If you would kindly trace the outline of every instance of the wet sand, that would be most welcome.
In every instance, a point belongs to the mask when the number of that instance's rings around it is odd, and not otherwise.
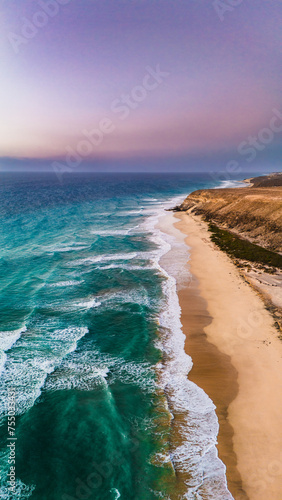
[[[239,274],[237,269],[226,255],[217,249],[210,239],[206,224],[196,217],[182,213],[174,216],[179,221],[174,225],[188,236],[186,240],[191,252],[189,264],[193,277],[186,287],[179,291],[183,328],[186,335],[186,350],[193,360],[194,366],[188,377],[206,391],[216,405],[220,428],[218,439],[219,456],[227,468],[228,487],[236,500],[282,500],[282,445],[281,422],[282,404],[281,400],[282,378],[281,362],[282,354],[282,344],[274,327],[272,318],[257,295]]]
[[[193,276],[189,284],[185,290],[178,291],[179,300],[182,311],[181,320],[186,337],[185,350],[191,357],[193,361],[193,367],[189,375],[189,379],[198,385],[207,393],[214,403],[216,407],[216,412],[219,422],[218,446],[217,444],[219,457],[223,462],[227,468],[226,474],[229,490],[236,499],[247,500],[248,498],[242,488],[242,480],[237,468],[237,458],[233,446],[233,429],[227,417],[229,404],[237,397],[239,387],[237,379],[238,377],[237,371],[231,363],[230,357],[224,354],[213,344],[207,340],[205,329],[212,322],[212,318],[208,313],[206,301],[200,296],[199,284],[198,280]]]

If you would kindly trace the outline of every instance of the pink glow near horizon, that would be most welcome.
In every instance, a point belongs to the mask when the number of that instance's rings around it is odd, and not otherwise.
[[[259,0],[254,8],[242,4],[222,22],[208,1],[199,6],[189,2],[169,1],[160,8],[146,0],[134,2],[124,1],[118,5],[111,0],[105,0],[103,5],[86,0],[83,4],[76,2],[62,2],[55,15],[48,18],[48,22],[24,43],[19,44],[17,55],[11,42],[11,34],[22,36],[23,18],[31,20],[40,9],[39,4],[27,1],[20,6],[13,0],[2,8],[1,20],[5,28],[5,37],[0,47],[5,75],[1,81],[0,157],[63,158],[68,149],[76,149],[78,143],[85,138],[85,130],[99,129],[101,122],[108,120],[108,129],[102,140],[91,153],[90,157],[128,157],[141,154],[152,155],[201,153],[236,147],[247,137],[255,134],[270,122],[273,108],[282,109],[279,88],[281,77],[278,64],[279,55],[281,3],[274,1],[266,9],[264,0]]]

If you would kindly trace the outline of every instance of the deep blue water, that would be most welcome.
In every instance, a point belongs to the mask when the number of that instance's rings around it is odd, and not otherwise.
[[[0,429],[1,499],[63,500],[84,499],[96,500],[172,498],[194,498],[198,480],[197,463],[193,458],[194,450],[205,446],[199,430],[199,442],[190,446],[192,457],[183,459],[192,478],[188,486],[180,483],[170,441],[172,408],[168,408],[165,383],[160,382],[158,366],[162,366],[164,354],[160,344],[162,334],[173,336],[174,321],[159,320],[171,306],[168,290],[168,275],[159,267],[159,258],[169,243],[161,241],[154,228],[155,218],[164,213],[164,208],[173,205],[176,197],[184,198],[190,191],[217,184],[208,175],[110,174],[84,174],[67,176],[62,184],[51,174],[2,174],[0,178],[0,347],[0,402],[2,419]],[[16,490],[11,492],[6,478],[10,469],[7,421],[7,398],[12,389],[16,395]],[[207,415],[202,411],[203,422]]]

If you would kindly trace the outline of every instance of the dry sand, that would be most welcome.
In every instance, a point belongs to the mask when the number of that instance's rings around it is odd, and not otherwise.
[[[273,319],[256,293],[243,279],[227,255],[217,249],[210,239],[206,224],[197,217],[178,212],[176,227],[188,236],[186,241],[191,250],[190,268],[193,278],[185,290],[179,291],[183,328],[187,336],[186,349],[193,360],[194,366],[188,377],[202,387],[215,403],[220,425],[219,441],[218,448],[220,457],[227,467],[227,474],[229,489],[236,500],[282,500],[282,400],[282,343],[273,324]]]

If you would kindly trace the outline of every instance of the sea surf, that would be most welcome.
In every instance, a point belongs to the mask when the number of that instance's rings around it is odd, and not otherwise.
[[[187,246],[161,231],[157,225],[166,209],[172,207],[191,191],[217,185],[208,175],[110,174],[71,174],[60,184],[52,174],[2,174],[0,191],[1,239],[0,251],[1,289],[0,347],[1,351],[0,401],[1,421],[0,436],[1,498],[31,498],[35,500],[106,499],[200,499],[232,500],[226,484],[225,468],[217,455],[216,443],[218,424],[213,403],[205,393],[187,378],[193,362],[185,352],[177,292],[183,270],[189,257]],[[16,480],[14,492],[9,491],[9,473],[8,394],[12,389],[15,394],[15,443]],[[171,259],[171,267],[162,267],[162,256],[174,251],[178,259]]]

